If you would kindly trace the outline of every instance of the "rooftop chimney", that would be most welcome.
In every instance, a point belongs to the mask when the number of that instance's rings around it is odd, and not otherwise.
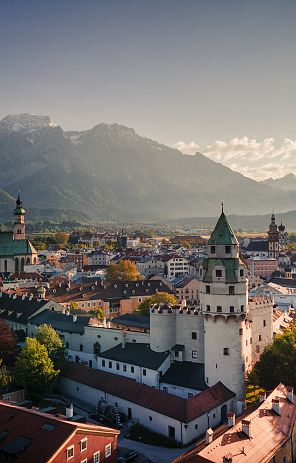
[[[292,403],[294,403],[294,391],[293,387],[287,386],[287,399]]]
[[[266,399],[266,391],[259,391],[259,403],[263,403]]]
[[[126,333],[123,329],[122,334],[122,349],[125,349],[126,345]]]
[[[212,428],[208,428],[206,432],[205,439],[207,445],[211,443],[212,443],[213,439],[213,432]]]
[[[66,309],[65,313],[68,317],[70,314],[70,310],[68,309]]]
[[[272,409],[276,414],[281,415],[280,405],[280,401],[278,397],[277,397],[273,399],[272,400]]]
[[[69,419],[73,417],[73,405],[72,403],[66,406],[66,419]]]
[[[249,438],[253,437],[251,435],[251,421],[247,420],[242,420],[242,430]]]
[[[77,320],[77,316],[75,313],[73,316],[73,322],[76,322]]]
[[[231,453],[228,454],[224,456],[223,457],[223,463],[232,463],[233,459],[233,457]]]
[[[232,428],[231,427],[235,426],[235,420],[236,422],[235,413],[231,412],[230,411],[227,415],[227,422],[228,428]]]

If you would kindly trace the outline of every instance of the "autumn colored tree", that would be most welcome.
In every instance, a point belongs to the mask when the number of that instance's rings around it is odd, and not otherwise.
[[[283,335],[277,335],[274,340],[273,343],[266,347],[261,355],[259,360],[255,365],[253,370],[250,374],[248,379],[251,384],[259,386],[267,390],[273,389],[281,382],[288,386],[296,387],[296,323],[294,323],[291,328],[286,330]]]
[[[145,299],[138,307],[137,312],[142,313],[140,314],[148,316],[150,307],[153,304],[164,304],[166,303],[174,305],[177,303],[175,296],[166,292],[158,292],[153,295]]]
[[[5,365],[2,364],[2,359],[0,359],[0,392],[4,390],[11,382],[11,377]]]
[[[66,351],[62,341],[60,337],[56,331],[49,325],[44,324],[39,326],[36,332],[35,336],[38,342],[46,347],[49,357],[53,362],[56,367],[60,367],[65,360],[66,355]]]
[[[141,280],[143,277],[139,272],[135,264],[129,260],[121,260],[118,264],[114,263],[111,263],[108,268],[106,274],[106,279],[113,283],[120,281],[132,281]]]
[[[14,334],[10,327],[4,320],[0,320],[0,358],[4,363],[15,353],[16,347],[16,339]]]
[[[53,361],[49,357],[46,347],[38,342],[36,338],[26,338],[25,344],[17,359],[14,374],[14,378],[16,383],[24,388],[27,396],[34,400],[38,400],[41,394],[45,392],[50,391],[53,383],[56,379],[60,371],[55,369]]]

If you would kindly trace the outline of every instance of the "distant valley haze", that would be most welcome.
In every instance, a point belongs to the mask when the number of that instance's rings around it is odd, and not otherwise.
[[[223,198],[229,212],[236,214],[263,214],[274,209],[282,212],[294,209],[295,201],[295,177],[290,174],[288,180],[257,182],[199,153],[189,156],[175,149],[148,138],[139,136],[134,129],[122,125],[101,123],[85,131],[66,131],[48,116],[26,114],[8,115],[0,121],[0,163],[6,168],[0,171],[0,194],[1,208],[6,217],[11,213],[12,198],[19,189],[27,205],[34,210],[35,218],[74,219],[94,222],[99,220],[162,221],[193,217],[216,216]]]

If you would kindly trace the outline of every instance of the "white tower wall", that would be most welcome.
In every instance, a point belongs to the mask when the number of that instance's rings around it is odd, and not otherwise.
[[[150,308],[150,346],[153,351],[158,352],[163,352],[171,349],[176,343],[176,315],[174,309],[168,309],[160,308],[162,309]]]

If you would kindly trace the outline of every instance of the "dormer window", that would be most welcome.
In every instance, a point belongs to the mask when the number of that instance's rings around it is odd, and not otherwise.
[[[215,254],[215,246],[211,246],[210,251],[211,249],[211,254]]]
[[[231,252],[231,246],[230,245],[226,245],[225,248],[225,254],[230,254]]]

